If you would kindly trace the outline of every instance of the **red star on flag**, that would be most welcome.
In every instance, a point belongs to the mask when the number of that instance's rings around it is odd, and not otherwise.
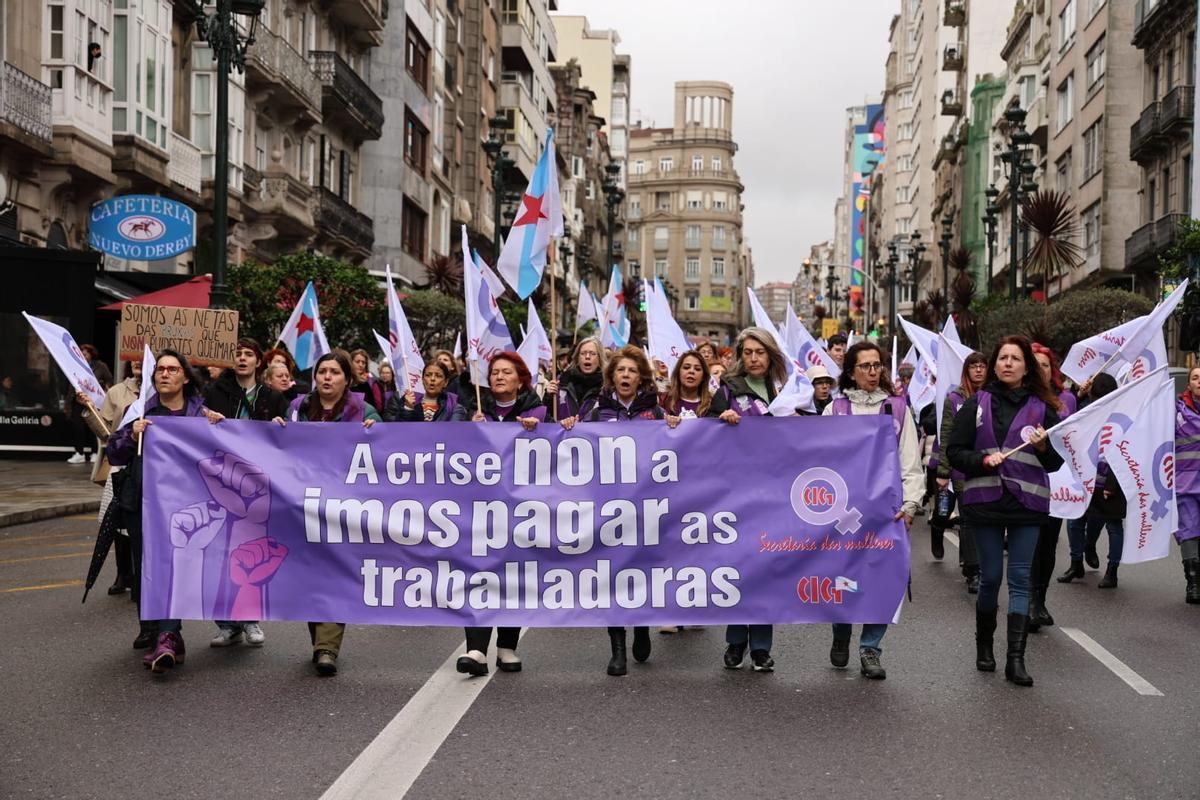
[[[310,333],[314,331],[314,322],[313,318],[303,313],[302,312],[300,318],[297,324],[297,336],[302,335],[307,332]]]
[[[531,224],[536,225],[539,219],[549,219],[542,209],[543,197],[534,197],[528,194],[523,197],[523,211],[519,218],[513,223],[514,227],[522,225]]]

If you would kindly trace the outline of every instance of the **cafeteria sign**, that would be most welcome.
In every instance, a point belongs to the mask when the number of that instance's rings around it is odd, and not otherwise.
[[[196,241],[196,213],[186,205],[160,196],[144,195],[125,195],[102,201],[93,206],[90,212],[88,238],[91,248],[125,259],[150,261],[171,258],[194,248]]]

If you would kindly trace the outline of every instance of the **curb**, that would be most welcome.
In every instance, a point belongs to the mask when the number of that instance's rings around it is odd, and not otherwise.
[[[100,505],[100,500],[95,500],[47,506],[4,514],[0,514],[0,528],[50,519],[77,514],[98,512]]]

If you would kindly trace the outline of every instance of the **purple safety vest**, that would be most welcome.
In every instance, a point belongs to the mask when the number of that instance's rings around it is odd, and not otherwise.
[[[907,407],[903,397],[889,397],[882,402],[878,414],[890,413],[893,418],[894,429],[898,439],[901,434],[904,420],[907,415]],[[840,396],[832,401],[832,415],[852,415],[852,404],[848,397]]]
[[[963,502],[967,504],[983,504],[999,501],[1006,489],[1026,508],[1039,513],[1049,513],[1050,501],[1049,476],[1036,455],[1026,450],[1020,450],[1003,461],[996,473],[965,479]],[[1023,443],[1022,431],[1043,424],[1047,407],[1038,397],[1030,396],[1011,424],[1004,440],[1004,451],[1009,450]],[[1000,452],[994,429],[992,410],[992,395],[985,390],[976,394],[980,414],[976,429],[975,449],[987,455]]]
[[[1200,415],[1188,405],[1181,395],[1176,402],[1175,455],[1175,489],[1178,494],[1200,494]]]
[[[965,398],[959,393],[959,389],[956,387],[946,396],[950,406],[950,413],[955,416],[965,403]],[[940,441],[935,441],[931,455],[930,468],[936,470],[940,464]],[[966,479],[966,475],[950,466],[950,480],[956,484],[962,484]]]

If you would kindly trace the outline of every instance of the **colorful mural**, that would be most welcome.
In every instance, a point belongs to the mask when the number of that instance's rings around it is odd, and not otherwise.
[[[869,179],[873,172],[883,164],[885,156],[885,144],[884,140],[885,124],[883,105],[867,105],[865,123],[855,127],[852,154],[853,160],[852,193],[853,201],[851,221],[851,262],[854,267],[863,270],[866,256],[866,227],[868,219],[867,209],[870,193]],[[863,283],[861,273],[857,281],[851,280],[851,308],[860,315],[863,309]]]

